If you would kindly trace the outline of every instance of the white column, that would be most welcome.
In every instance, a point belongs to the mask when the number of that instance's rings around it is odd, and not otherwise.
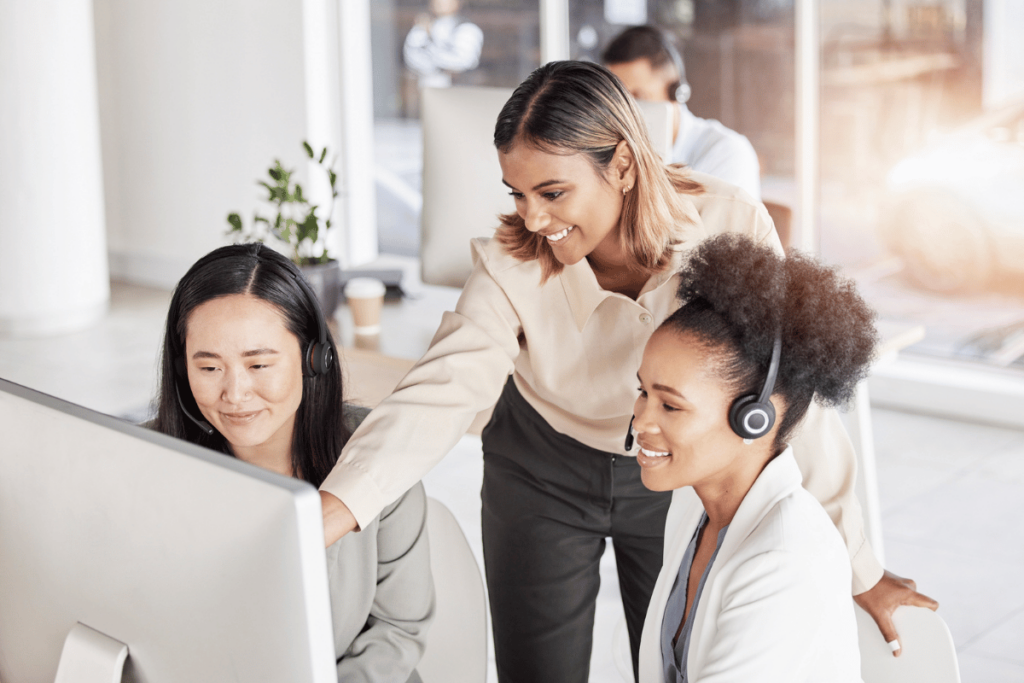
[[[90,325],[105,313],[109,300],[92,7],[92,0],[0,0],[0,334],[58,334]]]
[[[552,61],[567,60],[570,56],[569,23],[568,0],[540,0],[540,33],[541,65]]]
[[[338,31],[340,50],[341,135],[340,178],[342,208],[344,219],[344,241],[341,256],[343,266],[358,265],[373,260],[378,255],[376,216],[376,193],[374,175],[374,142],[370,4],[370,0],[340,0]],[[305,0],[315,2],[326,0]]]
[[[819,114],[820,100],[819,83],[820,53],[818,0],[796,0],[795,5],[795,120],[797,205],[795,209],[795,246],[808,253],[816,254],[820,247],[818,228],[819,174]]]

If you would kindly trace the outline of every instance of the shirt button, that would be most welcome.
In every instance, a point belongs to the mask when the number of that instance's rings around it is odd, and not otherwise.
[[[653,319],[651,315],[647,313],[644,313],[639,316],[640,321],[645,324],[650,324]]]

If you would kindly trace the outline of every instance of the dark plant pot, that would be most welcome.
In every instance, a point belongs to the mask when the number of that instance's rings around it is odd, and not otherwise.
[[[300,270],[308,282],[311,288],[316,295],[326,318],[332,318],[338,305],[340,296],[340,270],[339,263],[334,259],[325,263],[299,266]]]

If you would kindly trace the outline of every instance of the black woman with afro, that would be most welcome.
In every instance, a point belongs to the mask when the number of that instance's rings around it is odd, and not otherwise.
[[[849,558],[840,534],[820,503],[803,488],[800,470],[788,444],[812,401],[834,408],[849,402],[868,369],[875,347],[874,315],[850,282],[812,258],[798,254],[786,258],[742,235],[723,234],[700,243],[681,272],[678,293],[683,305],[663,322],[647,343],[638,375],[639,389],[633,421],[642,481],[649,490],[675,492],[666,527],[664,563],[653,593],[641,640],[639,678],[643,682],[749,681],[797,683],[801,681],[860,682],[860,664]],[[922,606],[938,607],[922,595]]]

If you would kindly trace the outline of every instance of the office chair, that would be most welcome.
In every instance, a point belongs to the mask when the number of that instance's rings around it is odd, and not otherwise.
[[[487,675],[487,625],[484,586],[479,566],[456,519],[445,505],[436,499],[428,497],[427,528],[436,598],[435,618],[429,630],[425,654],[416,669],[425,683],[484,683]]]
[[[763,203],[773,221],[778,235],[784,249],[788,252],[791,246],[792,236],[792,209],[788,206],[770,201],[766,200]]]
[[[902,606],[894,613],[893,620],[900,637],[903,651],[899,657],[894,657],[872,618],[859,607],[855,607],[861,656],[861,675],[864,683],[903,683],[911,681],[926,681],[930,683],[961,683],[956,652],[949,630],[940,615],[926,608]]]

